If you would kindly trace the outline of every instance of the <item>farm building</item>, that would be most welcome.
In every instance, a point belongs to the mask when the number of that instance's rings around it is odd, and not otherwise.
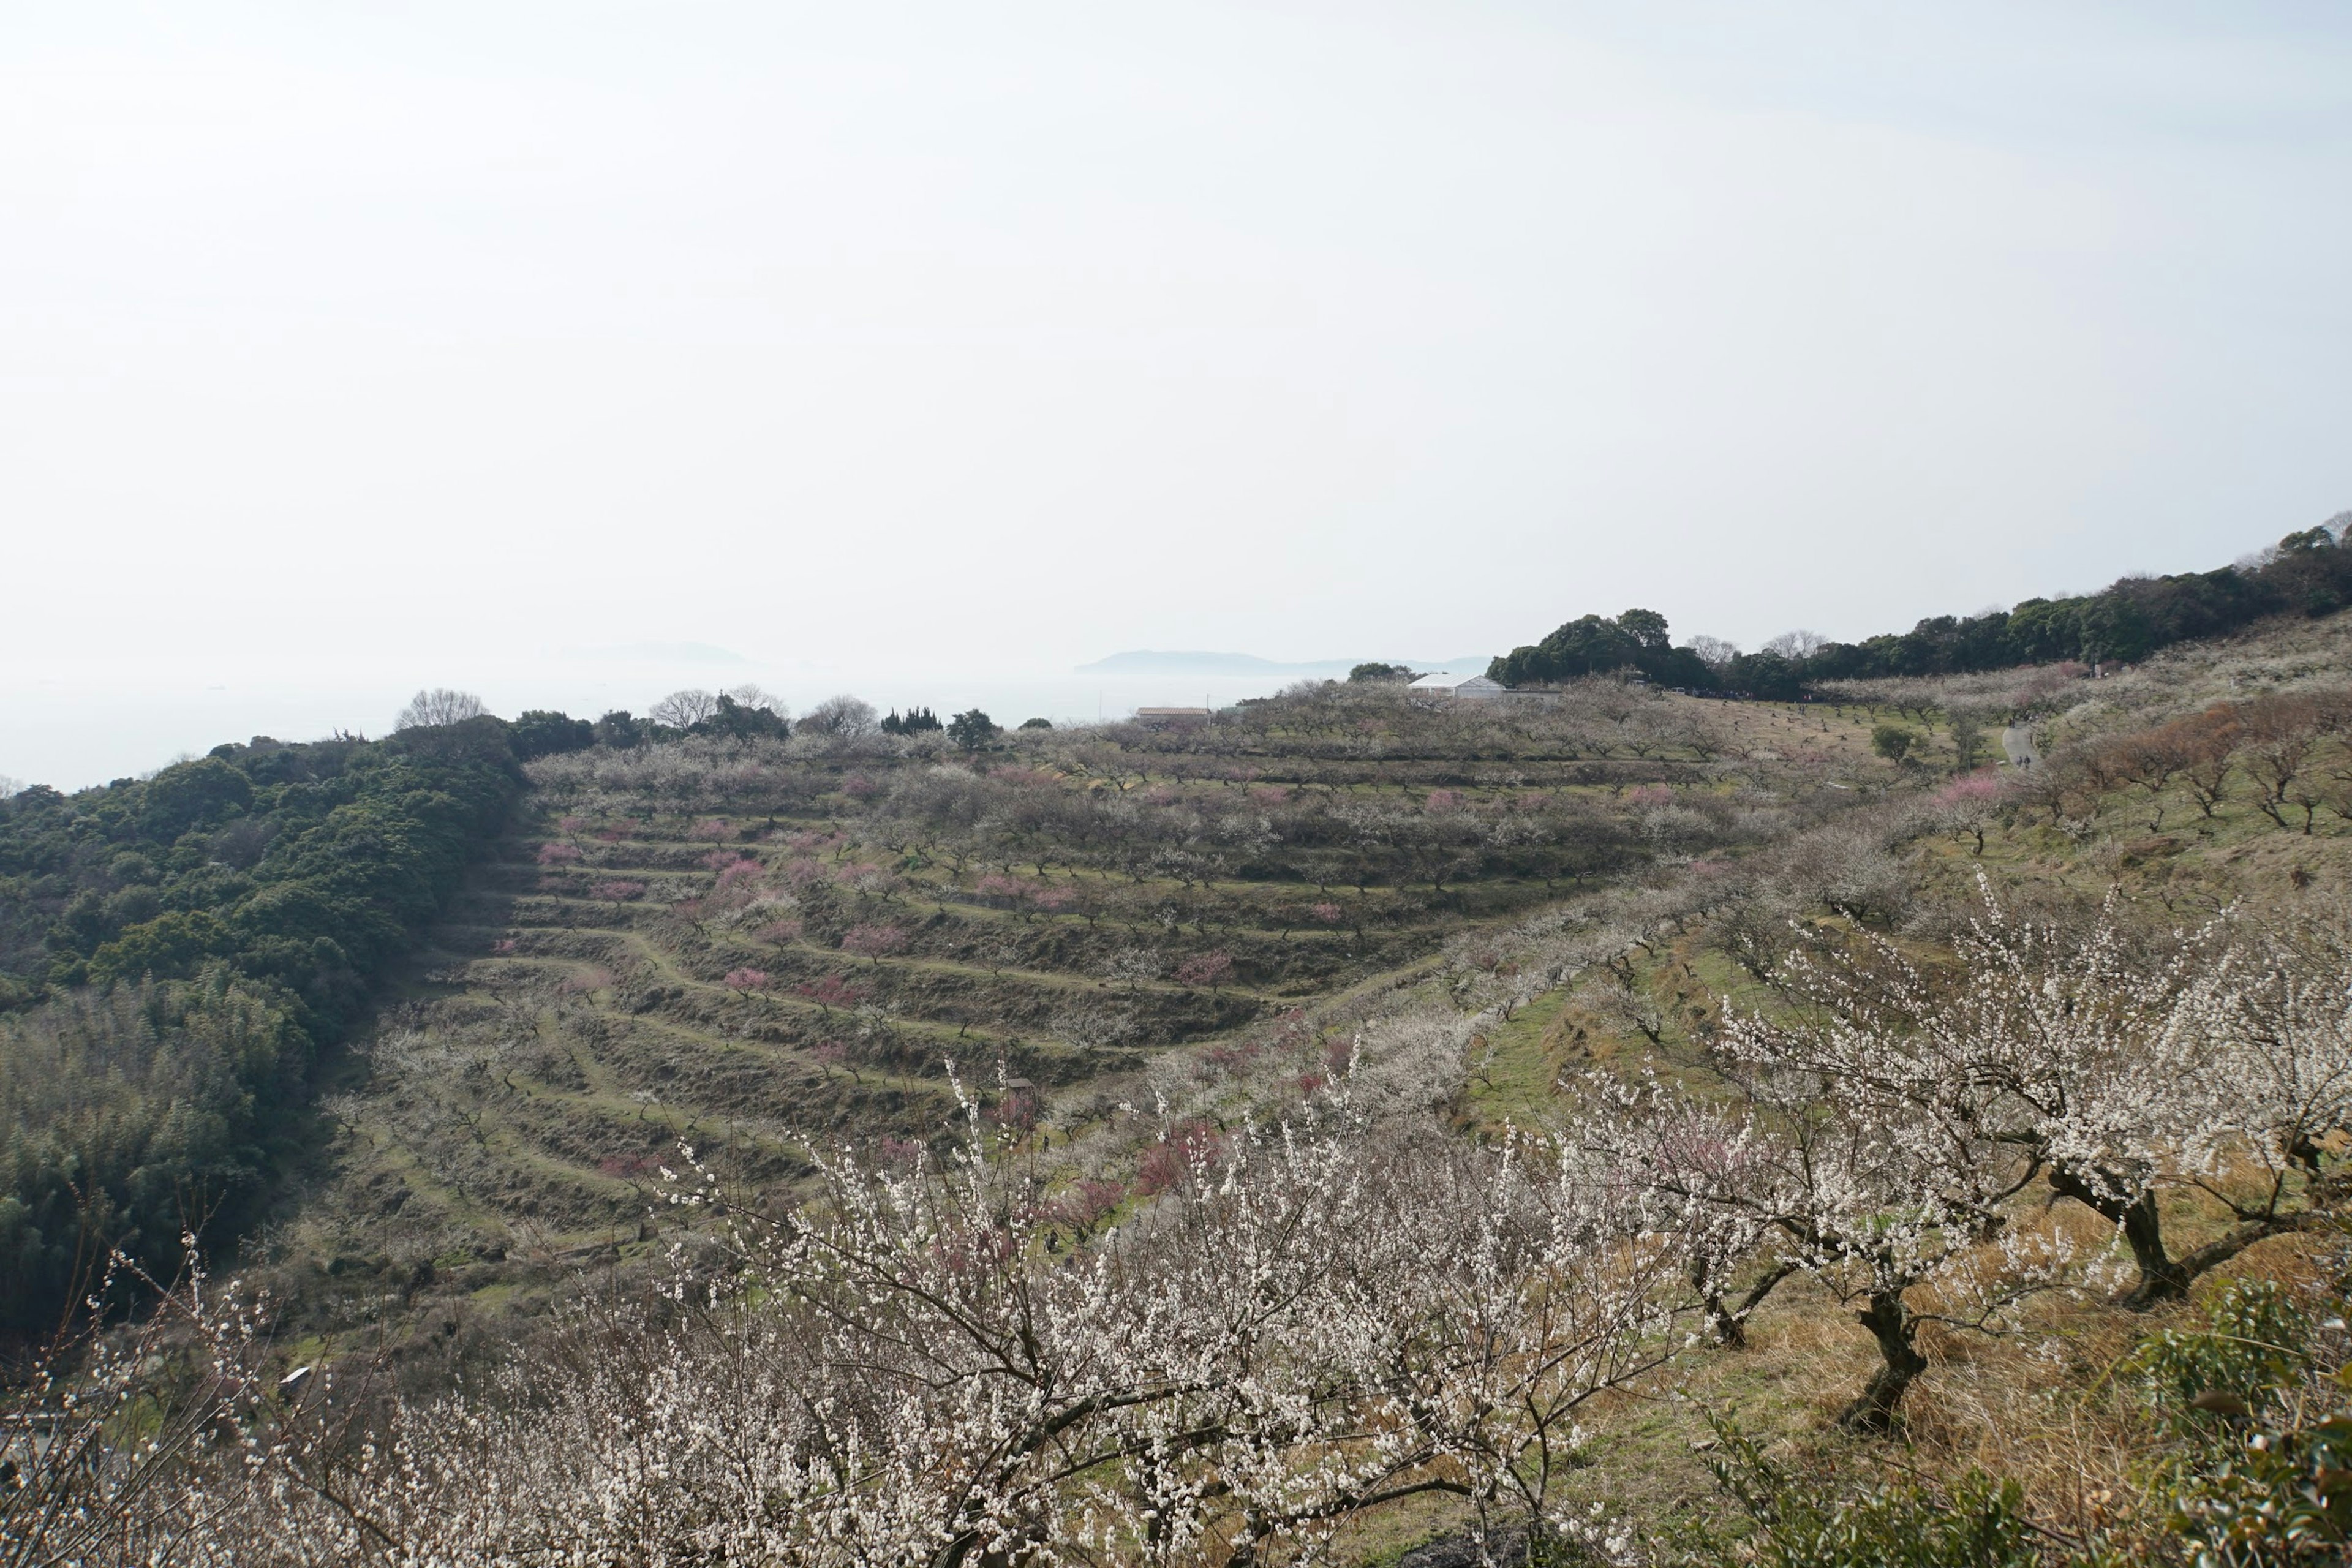
[[[1435,672],[1415,679],[1408,689],[1408,694],[1418,700],[1494,700],[1504,696],[1507,690],[1500,683],[1482,675],[1463,679],[1447,672]]]

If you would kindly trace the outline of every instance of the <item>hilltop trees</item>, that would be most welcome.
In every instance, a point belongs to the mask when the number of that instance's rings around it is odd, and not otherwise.
[[[1543,683],[1634,668],[1659,684],[1736,691],[1790,700],[1817,682],[1955,674],[2035,663],[2132,661],[2179,642],[2224,635],[2270,615],[2323,616],[2352,604],[2352,549],[2345,542],[2352,513],[2343,513],[2318,526],[2287,534],[2278,544],[2239,564],[2211,572],[2124,578],[2097,594],[2024,601],[2009,609],[1924,618],[1910,630],[1843,644],[1812,632],[1786,633],[1753,654],[1741,654],[1709,637],[1680,649],[1667,645],[1664,617],[1639,609],[1611,618],[1589,614],[1561,626],[1541,641],[1493,661],[1486,674],[1507,685]]]
[[[790,733],[790,726],[780,707],[764,702],[745,702],[730,692],[718,695],[712,714],[694,727],[694,732],[737,739],[785,739]]]
[[[1560,626],[1536,646],[1520,647],[1492,661],[1486,674],[1507,686],[1551,682],[1623,670],[1637,670],[1660,685],[1703,686],[1714,683],[1706,665],[1696,650],[1671,647],[1666,618],[1654,611],[1635,608],[1612,619],[1591,614]]]
[[[719,694],[694,688],[674,691],[653,705],[646,718],[656,729],[693,735],[736,739],[782,739],[790,734],[789,714],[782,702],[756,686],[746,684]],[[599,722],[600,736],[607,745],[626,748],[641,739],[640,726],[627,712],[616,711]]]
[[[802,720],[801,726],[804,733],[822,735],[841,745],[851,745],[877,731],[877,716],[872,705],[849,694],[839,694],[815,704]]]
[[[482,716],[487,710],[480,698],[471,693],[443,688],[419,690],[397,716],[394,722],[394,731],[447,726]]]
[[[541,756],[583,750],[596,742],[595,728],[586,720],[573,720],[562,712],[543,710],[525,710],[509,728],[509,742],[518,760],[528,761]]]
[[[2126,578],[2095,595],[2032,600],[1971,617],[1938,616],[1921,621],[1908,633],[1881,635],[1853,645],[1831,642],[1783,653],[1806,681],[1988,670],[2031,662],[2137,660],[2163,647],[2233,631],[2266,615],[2324,615],[2352,601],[2352,551],[2344,547],[2341,519],[2290,535],[2252,562],[2206,573]]]
[[[683,689],[671,693],[654,703],[648,711],[648,716],[654,723],[671,730],[688,731],[711,717],[718,710],[717,694],[698,689]]]
[[[947,727],[948,736],[958,747],[966,752],[977,752],[991,744],[1002,732],[1001,728],[982,710],[975,709],[955,715]]]

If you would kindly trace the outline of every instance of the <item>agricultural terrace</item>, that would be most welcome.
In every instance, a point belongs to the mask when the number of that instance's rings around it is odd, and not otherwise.
[[[1701,859],[1731,859],[1853,805],[1894,771],[1869,753],[1866,713],[1691,700],[1597,681],[1532,714],[1415,708],[1390,689],[1304,689],[1194,731],[1015,731],[972,754],[929,736],[798,735],[789,742],[688,742],[541,759],[524,821],[443,925],[425,977],[387,1015],[369,1054],[370,1081],[336,1097],[366,1201],[328,1206],[405,1236],[352,1235],[339,1245],[366,1251],[462,1251],[488,1237],[561,1249],[635,1231],[681,1137],[725,1152],[730,1172],[755,1192],[796,1184],[809,1136],[933,1140],[953,1107],[950,1061],[970,1080],[1027,1079],[997,1113],[1033,1117],[1053,1090],[1089,1079],[1118,1082],[1174,1046],[1208,1047],[1422,973],[1446,945],[1600,887]]]

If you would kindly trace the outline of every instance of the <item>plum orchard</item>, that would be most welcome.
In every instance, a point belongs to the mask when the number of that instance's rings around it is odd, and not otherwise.
[[[704,738],[545,756],[532,761],[534,833],[506,845],[443,930],[451,992],[397,1009],[373,1054],[376,1092],[338,1104],[387,1157],[385,1189],[427,1199],[398,1213],[394,1244],[446,1251],[433,1226],[519,1215],[567,1247],[636,1230],[646,1203],[641,1169],[689,1135],[752,1187],[773,1192],[809,1176],[800,1134],[932,1139],[954,1110],[940,1066],[949,1057],[1055,1089],[1143,1069],[1171,1046],[1244,1038],[1385,974],[1412,974],[1467,933],[1498,930],[1626,869],[1754,843],[1853,801],[1799,771],[1769,800],[1720,769],[1712,711],[1612,687],[1521,718],[1428,711],[1389,694],[1312,693],[1199,731],[1018,731],[999,750],[967,756],[936,733],[826,732],[803,723],[790,742]]]
[[[1436,1495],[1560,1549],[1622,1556],[1591,1437],[1614,1394],[1639,1394],[1713,1322],[1724,1339],[1784,1279],[1808,1272],[1873,1332],[1881,1359],[1844,1420],[1883,1429],[1924,1365],[1922,1325],[2000,1332],[2034,1292],[2099,1286],[2104,1268],[2038,1216],[2037,1184],[2121,1219],[2150,1295],[2263,1236],[2311,1224],[2335,1202],[2320,1144],[2352,1111],[2352,952],[2338,931],[2222,927],[2149,949],[2103,922],[2077,935],[1988,908],[1947,973],[1924,973],[1880,942],[1798,965],[1774,1014],[1729,1019],[1704,1075],[1604,1085],[1551,1136],[1467,1142],[1412,1095],[1381,1094],[1362,1048],[1280,1122],[1165,1121],[1133,1186],[1107,1186],[1048,1162],[1038,1141],[962,1098],[958,1136],[936,1157],[918,1144],[820,1153],[812,1200],[766,1219],[685,1157],[659,1183],[676,1205],[709,1216],[655,1302],[584,1307],[485,1387],[377,1408],[315,1400],[253,1401],[247,1450],[203,1449],[117,1511],[108,1550],[207,1562],[1266,1563],[1308,1552],[1343,1523]],[[2180,1258],[2129,1217],[2150,1192],[2192,1185],[2230,1205],[2240,1228]],[[114,1476],[111,1452],[56,1489],[56,1507],[95,1507]],[[1465,1028],[1418,1036],[1458,1084]]]
[[[1922,1322],[1994,1330],[2026,1294],[2069,1280],[2074,1260],[2061,1234],[2024,1224],[2015,1200],[2038,1181],[2116,1226],[2139,1271],[2125,1302],[2137,1307],[2182,1292],[2189,1279],[2265,1237],[2314,1225],[2339,1194],[2322,1170],[2321,1140],[2352,1121],[2352,955],[2340,931],[2208,930],[2158,959],[2137,952],[2106,918],[2084,936],[2009,919],[1987,893],[1984,915],[1957,943],[1958,976],[1931,981],[1887,940],[1791,966],[1784,1015],[1733,1016],[1711,1047],[1708,1080],[1697,1090],[1657,1075],[1640,1084],[1595,1083],[1595,1094],[1628,1113],[1591,1122],[1594,1151],[1642,1171],[1657,1197],[1681,1204],[1702,1277],[1748,1259],[1752,1282],[1736,1307],[1717,1292],[1708,1304],[1726,1337],[1790,1273],[1811,1271],[1872,1331],[1883,1363],[1843,1415],[1855,1428],[1883,1430],[1926,1362],[1916,1342]],[[2181,1258],[2166,1247],[2158,1199],[2164,1186],[2194,1185],[2235,1216],[2235,1229]],[[1919,1287],[1933,1286],[1934,1310],[1916,1306]]]
[[[1354,1121],[1342,1093],[1320,1118],[1189,1143],[1165,1192],[1080,1243],[1091,1222],[968,1105],[963,1137],[943,1160],[892,1172],[842,1154],[823,1161],[823,1195],[790,1225],[737,1224],[655,1311],[578,1315],[554,1360],[513,1365],[495,1387],[435,1404],[396,1406],[365,1447],[339,1441],[323,1399],[277,1415],[273,1439],[196,1468],[185,1491],[142,1506],[120,1533],[127,1551],[155,1544],[187,1563],[625,1562],[868,1565],[1288,1561],[1352,1517],[1437,1492],[1563,1540],[1594,1537],[1581,1418],[1597,1397],[1643,1378],[1675,1349],[1685,1266],[1673,1236],[1648,1226],[1640,1199],[1570,1149],[1520,1141],[1478,1149],[1434,1126]],[[683,1202],[714,1202],[687,1173]]]

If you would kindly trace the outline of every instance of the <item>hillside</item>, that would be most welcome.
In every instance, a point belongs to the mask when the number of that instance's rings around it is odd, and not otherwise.
[[[356,1517],[408,1552],[493,1562],[616,1550],[630,1561],[844,1562],[959,1560],[1410,1563],[1507,1562],[2180,1563],[2294,1529],[2321,1562],[2344,1541],[2352,1247],[2337,1206],[2351,1098],[2352,616],[2282,619],[2100,672],[2063,665],[1822,683],[1810,702],[1722,701],[1598,677],[1544,705],[1418,707],[1382,681],[1307,686],[1194,728],[879,731],[852,706],[793,725],[714,704],[688,734],[539,718],[508,731],[528,786],[413,949],[377,966],[372,1008],[311,1083],[327,1117],[245,1258],[277,1342],[238,1350],[192,1313],[164,1342],[221,1345],[234,1398],[319,1365],[369,1394],[332,1406],[296,1378],[267,1399],[289,1485],[191,1482],[242,1540],[324,1540]],[[359,1444],[360,1421],[398,1439],[397,1472]]]
[[[100,1283],[110,1248],[160,1278],[173,1274],[187,1230],[231,1241],[268,1208],[305,1148],[313,1062],[365,1013],[371,989],[457,889],[470,858],[500,829],[521,780],[496,721],[478,721],[373,743],[340,741],[290,746],[265,738],[71,798],[37,787],[0,802],[0,1334],[47,1330]]]
[[[1586,890],[1707,853],[1737,853],[1854,804],[1839,777],[1874,778],[1865,719],[1729,708],[1611,686],[1554,711],[1510,716],[1414,708],[1391,687],[1351,688],[1249,708],[1210,729],[1012,731],[995,750],[966,754],[936,737],[705,741],[553,755],[529,765],[533,786],[498,858],[484,864],[328,1103],[346,1131],[335,1187],[299,1222],[297,1253],[404,1279],[426,1262],[472,1279],[544,1279],[561,1258],[607,1246],[634,1255],[656,1170],[683,1138],[714,1149],[730,1180],[770,1200],[806,1181],[810,1138],[933,1142],[954,1119],[950,1062],[971,1080],[1027,1079],[1021,1115],[1096,1117],[1160,1062],[1232,1058],[1263,1037],[1428,974],[1454,949]]]

